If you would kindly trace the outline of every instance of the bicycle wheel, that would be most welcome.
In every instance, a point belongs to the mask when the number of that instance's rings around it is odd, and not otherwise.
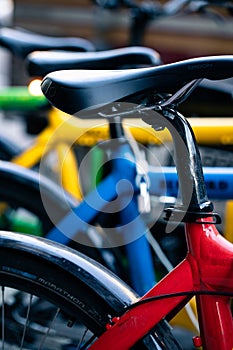
[[[79,203],[58,186],[48,179],[29,169],[25,169],[17,165],[3,161],[0,163],[0,230],[5,230],[18,231],[24,233],[34,234],[40,236],[45,236],[48,231],[53,228],[55,223],[62,219],[70,209]],[[116,249],[110,249],[98,247],[93,247],[93,242],[89,242],[91,239],[88,232],[82,232],[86,244],[79,244],[76,242],[70,242],[70,245],[77,250],[98,261],[120,276],[121,276],[124,270],[121,261],[120,252]],[[52,223],[43,203],[45,200],[53,217]],[[98,235],[94,228],[91,229],[90,236]],[[41,195],[43,192],[43,201]]]
[[[49,208],[57,215],[53,217],[58,221],[73,207],[78,204],[73,198],[63,191],[51,181],[41,176],[36,172],[5,161],[0,161],[0,201],[7,203],[8,207],[13,209],[22,208],[35,215],[41,222],[43,234],[47,233],[54,225],[50,220],[48,215],[44,207],[41,195],[43,193],[44,200],[47,201]]]
[[[4,136],[1,133],[0,140],[0,159],[9,161],[22,152],[22,147],[21,149],[18,145],[8,138]]]
[[[22,349],[26,350],[33,349],[60,350],[87,349],[93,341],[105,331],[109,318],[119,313],[123,308],[136,300],[135,294],[115,276],[100,265],[71,249],[41,238],[6,232],[0,232],[0,274],[1,296],[1,343],[3,349]],[[149,335],[132,349],[178,349],[176,341],[172,337],[165,323],[161,322],[155,338]],[[166,348],[164,341],[171,346]]]

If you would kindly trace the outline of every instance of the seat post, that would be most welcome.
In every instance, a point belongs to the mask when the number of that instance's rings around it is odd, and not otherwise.
[[[125,136],[121,118],[119,117],[114,117],[109,120],[109,124],[110,138],[113,139],[119,139],[124,137]]]
[[[205,185],[200,153],[197,144],[192,128],[186,119],[177,111],[171,107],[165,107],[157,114],[157,118],[155,118],[155,127],[158,131],[158,123],[162,127],[168,129],[171,134],[173,140],[175,153],[175,162],[178,174],[179,184],[179,192],[182,201],[181,208],[183,210],[191,213],[210,212],[213,210],[213,205],[208,199]],[[151,124],[152,118],[147,121]],[[147,122],[146,117],[142,119]]]

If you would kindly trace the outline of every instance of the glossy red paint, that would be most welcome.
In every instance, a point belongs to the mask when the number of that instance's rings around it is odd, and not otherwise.
[[[201,224],[187,225],[187,237],[190,253],[195,259],[197,266],[198,272],[194,277],[199,285],[197,290],[202,290],[219,293],[224,292],[229,294],[233,292],[233,245],[217,232],[215,225],[206,223],[207,224]],[[211,295],[199,295],[197,298],[197,307],[199,319],[203,349],[222,350],[233,350],[233,324],[230,306],[230,298],[221,296]]]
[[[202,341],[200,336],[197,336],[193,337],[193,342],[194,346],[198,348],[202,346]]]
[[[166,276],[153,288],[141,298],[142,300],[150,297],[168,294],[193,291],[197,293],[197,305],[203,350],[233,350],[233,324],[229,302],[230,298],[225,296],[213,295],[200,295],[200,291],[215,293],[225,292],[229,293],[233,292],[233,245],[220,235],[212,222],[212,218],[200,219],[200,223],[190,223],[186,224],[186,232],[188,248],[188,253],[186,259],[182,262],[171,272]],[[182,296],[176,296],[158,300],[152,300],[144,304],[138,305],[124,313],[116,323],[111,327],[91,346],[90,350],[101,350],[105,349],[118,350],[128,350],[137,341],[142,337],[159,321],[164,317],[170,318],[175,315],[190,297]]]

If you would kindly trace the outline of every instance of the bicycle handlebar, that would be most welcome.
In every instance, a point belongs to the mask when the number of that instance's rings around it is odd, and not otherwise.
[[[142,14],[143,13],[152,19],[158,17],[163,16],[167,16],[172,15],[180,11],[182,7],[190,1],[191,0],[171,0],[167,2],[167,3],[163,5],[159,2],[158,1],[154,2],[145,1],[139,4],[137,4],[137,2],[130,0],[94,0],[95,3],[102,8],[111,9],[126,8],[132,10],[136,10]]]
[[[225,0],[179,0],[169,0],[163,5],[158,1],[153,1],[153,2],[145,0],[139,4],[135,1],[131,0],[93,0],[94,3],[103,8],[110,9],[114,9],[125,8],[138,11],[142,13],[146,14],[152,19],[159,17],[169,16],[174,15],[178,13],[186,7],[191,12],[198,12],[201,8],[209,6],[216,6],[220,8],[226,8],[232,14],[233,6],[230,0]]]
[[[186,14],[199,13],[212,19],[216,22],[223,19],[223,15],[214,9],[208,8],[213,5],[221,8],[226,8],[229,12],[229,14],[233,14],[233,6],[230,1],[208,0],[169,0],[163,5],[158,1],[144,0],[138,4],[135,0],[92,0],[94,3],[103,8],[111,10],[125,8],[131,11],[131,21],[132,19],[130,34],[130,45],[138,45],[142,43],[147,24],[152,20],[156,20],[167,17],[174,16],[181,13]]]

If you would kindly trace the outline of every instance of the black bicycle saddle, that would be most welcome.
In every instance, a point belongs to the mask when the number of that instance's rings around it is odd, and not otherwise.
[[[59,51],[39,52],[32,52],[27,58],[27,67],[28,73],[32,76],[43,76],[53,71],[59,70],[82,69],[104,69],[137,68],[140,66],[151,66],[161,64],[161,60],[159,54],[152,49],[145,47],[128,47],[124,48],[103,51],[93,52],[63,52]]]
[[[92,43],[86,39],[71,37],[54,37],[38,34],[22,29],[17,29],[5,27],[0,29],[0,45],[8,49],[15,55],[21,58],[24,58],[30,53],[37,50],[68,50],[85,52],[88,51],[94,51],[94,47]]]
[[[153,92],[162,93],[173,93],[180,89],[187,83],[193,80],[203,78],[213,80],[226,79],[233,76],[233,55],[227,55],[225,56],[212,56],[199,58],[195,58],[160,66],[145,68],[121,70],[90,70],[76,70],[52,72],[43,79],[41,87],[44,94],[47,98],[54,106],[63,111],[70,114],[74,114],[80,110],[95,106],[106,104],[116,101],[132,101],[137,101],[137,96],[141,97]]]

